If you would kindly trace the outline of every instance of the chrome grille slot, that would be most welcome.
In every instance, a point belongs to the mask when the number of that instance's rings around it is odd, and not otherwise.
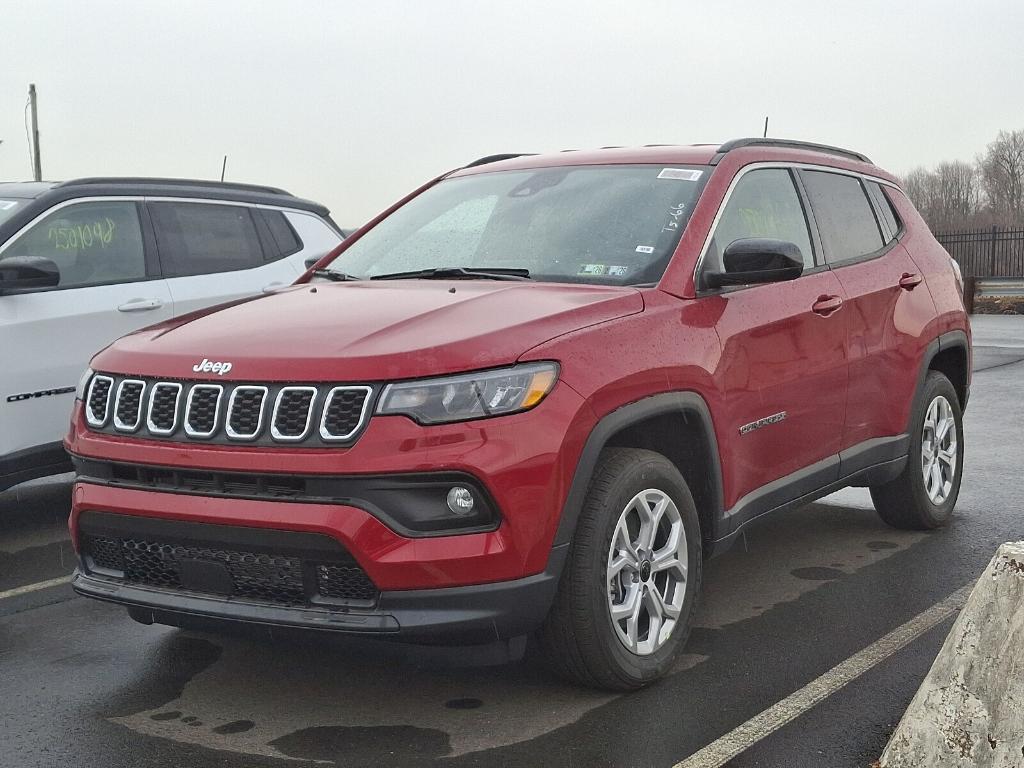
[[[207,438],[213,435],[217,428],[220,411],[220,405],[223,392],[223,386],[219,385],[195,384],[191,389],[187,399],[184,426],[187,436],[195,438]]]
[[[142,418],[142,403],[146,385],[144,381],[133,379],[124,379],[119,383],[116,392],[114,411],[114,425],[117,430],[125,432],[134,432],[139,428]]]
[[[325,440],[346,440],[352,437],[361,427],[372,392],[371,387],[357,386],[355,387],[336,387],[330,390],[327,396],[320,425],[320,435]]]
[[[244,382],[150,378],[101,373],[96,373],[89,381],[82,399],[82,418],[90,431],[123,436],[132,435],[157,441],[184,443],[201,440],[210,444],[258,447],[286,444],[304,448],[353,445],[371,419],[379,386],[367,384]]]
[[[238,386],[233,391],[229,399],[225,431],[228,437],[237,440],[253,440],[258,437],[262,429],[264,407],[268,394],[268,388],[264,386]]]
[[[276,439],[282,441],[299,441],[306,437],[309,431],[312,414],[317,392],[316,387],[296,387],[283,387],[278,394],[275,402],[271,430],[272,436]]]
[[[110,376],[95,375],[90,383],[86,400],[86,417],[89,424],[94,427],[100,427],[106,425],[109,415],[109,404],[113,380]]]
[[[173,433],[177,426],[178,416],[178,406],[182,389],[182,384],[174,382],[159,382],[152,386],[147,415],[147,428],[151,433],[159,435],[167,435]]]

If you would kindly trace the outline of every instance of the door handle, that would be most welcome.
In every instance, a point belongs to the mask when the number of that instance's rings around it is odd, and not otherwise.
[[[262,293],[272,293],[284,287],[286,287],[286,283],[277,281],[266,284],[262,289]]]
[[[922,282],[922,277],[920,274],[904,273],[899,281],[899,286],[904,289],[910,291]]]
[[[833,295],[821,295],[818,299],[812,306],[812,311],[817,314],[826,317],[840,309],[843,303],[843,298]]]
[[[148,311],[157,309],[163,306],[163,302],[159,299],[155,298],[140,298],[131,300],[117,307],[118,311],[123,312],[131,312]]]

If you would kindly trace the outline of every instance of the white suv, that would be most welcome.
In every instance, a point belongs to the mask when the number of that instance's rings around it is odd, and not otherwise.
[[[290,285],[315,260],[333,249],[344,238],[325,207],[271,187],[200,181],[132,178],[93,178],[57,183],[0,183],[0,490],[29,479],[70,470],[70,464],[60,442],[67,427],[77,381],[92,355],[118,337],[142,327],[209,306]]]

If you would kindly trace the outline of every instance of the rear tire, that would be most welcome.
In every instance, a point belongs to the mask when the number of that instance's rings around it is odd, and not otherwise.
[[[685,644],[701,580],[702,558],[700,525],[693,499],[684,479],[674,465],[658,453],[641,449],[615,448],[602,452],[582,509],[554,604],[539,634],[541,651],[556,673],[576,683],[607,690],[626,691],[643,687],[666,673]]]
[[[889,483],[870,487],[871,498],[881,518],[892,527],[910,530],[926,530],[938,528],[948,523],[957,500],[962,477],[964,446],[961,409],[955,389],[947,377],[936,371],[929,371],[920,397],[914,405],[908,462],[902,473]]]

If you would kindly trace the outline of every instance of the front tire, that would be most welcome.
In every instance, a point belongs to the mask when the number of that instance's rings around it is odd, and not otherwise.
[[[676,467],[661,454],[641,449],[615,448],[602,452],[586,497],[555,602],[540,632],[541,647],[552,669],[569,680],[592,687],[621,691],[641,688],[665,674],[685,644],[702,575],[702,552],[699,520],[690,490]]]
[[[964,447],[961,409],[955,389],[947,377],[936,371],[929,371],[919,400],[915,404],[908,462],[902,473],[889,483],[870,487],[871,498],[881,518],[892,527],[910,530],[926,530],[938,528],[948,523],[957,500],[962,479]]]

